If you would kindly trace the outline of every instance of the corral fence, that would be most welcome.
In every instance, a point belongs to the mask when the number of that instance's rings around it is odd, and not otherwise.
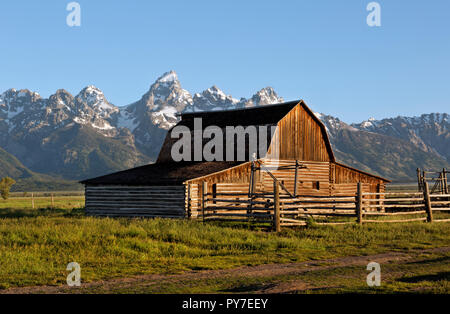
[[[449,194],[448,174],[450,174],[450,171],[444,168],[440,171],[433,171],[423,170],[419,168],[417,169],[418,191],[424,191],[424,183],[428,181],[429,185],[431,194],[439,193],[442,194]]]
[[[274,189],[272,193],[255,193],[251,194],[241,193],[202,193],[200,218],[204,221],[234,221],[256,223],[270,223],[275,231],[280,231],[281,227],[288,226],[302,226],[311,222],[322,225],[377,223],[393,223],[417,221],[438,222],[450,221],[450,219],[434,219],[434,214],[440,212],[450,212],[450,194],[430,194],[428,183],[424,181],[424,191],[415,193],[406,192],[374,193],[363,192],[361,183],[357,183],[357,193],[353,195],[323,196],[302,195],[293,197],[282,193],[278,182],[274,182]]]

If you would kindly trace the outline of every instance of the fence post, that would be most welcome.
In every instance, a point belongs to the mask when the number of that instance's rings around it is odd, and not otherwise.
[[[428,182],[424,181],[423,183],[424,187],[424,197],[425,209],[427,213],[427,221],[431,223],[433,220],[432,210],[430,198],[429,187]]]
[[[54,207],[54,195],[55,194],[51,193],[51,204],[52,210]]]
[[[444,190],[444,194],[448,194],[449,193],[448,190],[447,173],[447,172],[445,168],[443,168],[443,182]]]
[[[35,209],[34,194],[32,191],[31,195],[32,209]]]
[[[274,181],[274,229],[276,232],[280,232],[281,231],[280,220],[280,204],[279,191],[279,187],[278,182]]]
[[[422,184],[423,180],[421,177],[421,172],[420,168],[417,168],[416,170],[417,174],[418,186],[418,191],[420,192],[424,191],[423,190]]]
[[[362,225],[363,219],[362,197],[362,184],[363,183],[359,182],[357,184],[356,202],[356,206],[357,222],[358,224]]]
[[[299,163],[297,159],[295,162],[295,167],[294,184],[294,197],[298,196],[297,195],[297,187],[298,175],[298,171]]]
[[[205,206],[206,201],[205,197],[205,193],[207,193],[207,184],[206,182],[202,182],[201,187],[201,203],[202,217],[203,223],[205,220]]]

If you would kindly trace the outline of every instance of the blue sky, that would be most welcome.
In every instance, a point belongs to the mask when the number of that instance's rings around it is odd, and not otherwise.
[[[332,0],[284,1],[244,0],[211,1],[77,0],[81,7],[81,27],[69,28],[66,23],[66,6],[71,0],[15,0],[0,2],[0,93],[9,88],[29,88],[47,97],[61,87],[76,95],[85,85],[93,84],[102,89],[109,100],[116,105],[122,106],[138,100],[159,75],[172,69],[177,72],[183,87],[191,92],[199,92],[215,84],[234,98],[249,97],[262,87],[271,86],[287,100],[302,98],[315,110],[336,116],[347,122],[357,122],[371,117],[380,118],[401,115],[415,115],[431,112],[450,112],[450,0],[413,1],[393,0],[381,2],[381,27],[371,28],[366,23],[366,7],[370,0]]]

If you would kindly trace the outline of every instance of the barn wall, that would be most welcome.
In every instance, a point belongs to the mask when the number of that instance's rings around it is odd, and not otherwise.
[[[329,178],[329,162],[300,161],[300,164],[308,167],[303,169],[298,169],[297,184],[297,195],[321,195],[325,196],[329,194],[330,183]],[[281,181],[286,188],[294,195],[295,169],[287,169],[285,170],[271,170],[271,172],[277,179]],[[263,164],[267,167],[286,166],[295,166],[295,160],[283,160],[277,161],[267,159],[269,160],[264,160]],[[273,190],[273,180],[269,174],[263,171],[261,175],[263,182],[264,190],[272,192]]]
[[[153,217],[181,218],[185,217],[185,193],[184,186],[85,186],[86,212],[89,215],[102,216],[130,216]]]
[[[215,183],[219,182],[224,183],[246,183],[248,184],[250,177],[251,162],[247,162],[240,165],[221,171],[202,177],[190,180],[187,182],[194,183],[200,183],[202,182]]]
[[[332,162],[330,172],[331,178],[334,183],[341,184],[357,182],[367,183],[374,184],[381,184],[385,182],[379,178],[375,177],[369,175],[352,168],[341,165]]]
[[[301,105],[298,105],[288,113],[278,124],[278,128],[276,133],[272,140],[267,157],[273,159],[292,159],[314,161],[320,161],[324,162],[333,160],[330,149],[327,145],[326,134],[314,117]]]
[[[358,182],[363,182],[362,188],[363,192],[384,192],[385,188],[384,181],[345,167],[337,165],[333,162],[299,161],[300,164],[308,167],[303,169],[298,169],[297,188],[297,195],[302,196],[345,196],[356,195]],[[190,208],[192,217],[197,217],[201,211],[201,186],[203,182],[206,182],[207,193],[212,194],[214,184],[216,194],[225,193],[234,193],[243,194],[240,196],[217,196],[218,199],[248,199],[251,163],[249,162],[242,165],[200,178],[186,182],[186,189],[191,190],[190,197],[186,204],[187,208]],[[267,172],[263,171],[256,171],[255,176],[255,192],[258,193],[264,192],[269,193],[273,193],[273,180]],[[270,172],[294,195],[295,169],[277,169]],[[279,160],[261,159],[262,165],[270,168],[274,168],[282,166],[295,166],[295,160]],[[287,194],[281,189],[281,194]]]

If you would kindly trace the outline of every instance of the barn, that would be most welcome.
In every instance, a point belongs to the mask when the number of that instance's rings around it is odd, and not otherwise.
[[[80,183],[85,184],[86,210],[89,215],[114,216],[192,218],[201,217],[204,195],[210,195],[212,199],[231,197],[235,198],[274,193],[274,181],[278,182],[285,197],[355,195],[357,190],[357,183],[360,182],[364,192],[383,193],[389,180],[345,165],[336,160],[324,125],[304,102],[301,100],[279,104],[233,110],[181,114],[181,121],[169,131],[155,163],[83,181]],[[201,132],[214,130],[223,131],[224,136],[215,143],[223,143],[224,150],[211,149],[215,156],[214,160],[197,154],[195,148],[188,152],[183,148],[179,150],[186,159],[174,160],[173,152],[181,137],[189,136],[185,142],[190,147],[199,147],[202,153],[208,144],[208,138],[198,137],[199,123]],[[251,132],[244,133],[243,141],[236,140],[236,134],[228,133],[228,127],[241,127],[250,130],[249,126],[254,127],[257,141],[257,151],[251,144]],[[173,136],[176,129],[179,136]]]

